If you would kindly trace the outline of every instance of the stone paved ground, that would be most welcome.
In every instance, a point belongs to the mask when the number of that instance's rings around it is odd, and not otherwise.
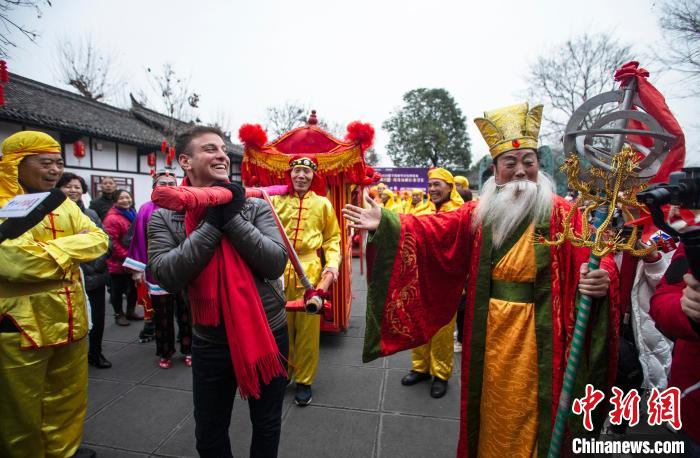
[[[429,382],[406,388],[400,385],[400,380],[410,366],[410,352],[405,352],[367,364],[361,364],[366,294],[365,278],[359,275],[359,264],[355,259],[353,285],[354,300],[350,328],[347,333],[322,335],[319,368],[311,407],[300,408],[293,404],[293,387],[288,388],[283,413],[280,457],[455,457],[458,436],[459,396],[458,384],[459,358],[455,358],[455,373],[444,398],[436,400],[429,396]],[[89,369],[89,402],[84,435],[84,444],[97,450],[100,458],[157,457],[183,457],[196,456],[194,445],[194,423],[192,411],[191,372],[179,359],[170,370],[158,369],[154,343],[141,344],[136,340],[142,324],[119,328],[110,319],[106,326],[104,347],[106,356],[113,364],[113,368],[106,370]],[[247,457],[251,431],[247,403],[239,399],[234,405],[230,435],[235,456]],[[675,439],[664,427],[649,428],[643,419],[631,434],[654,434],[653,439]]]
[[[350,328],[346,334],[322,335],[320,360],[312,405],[302,409],[293,404],[293,387],[288,388],[283,414],[280,457],[451,457],[455,455],[458,431],[459,404],[458,379],[453,377],[446,397],[438,400],[429,397],[429,382],[406,388],[400,385],[400,379],[410,366],[410,351],[366,364],[361,364],[361,350],[363,341],[366,287],[365,278],[359,275],[359,265],[355,259],[353,285],[354,300]],[[90,368],[89,403],[84,435],[84,445],[97,450],[100,457],[141,457],[152,456],[181,457],[196,456],[194,445],[194,423],[192,411],[191,372],[179,359],[170,370],[158,369],[154,343],[139,344],[137,338],[141,324],[118,328],[109,318],[106,326],[104,347],[106,356],[114,365],[108,371]],[[235,401],[230,431],[234,456],[247,456],[251,432],[247,403],[240,400]],[[459,362],[456,357],[455,371],[459,372]]]

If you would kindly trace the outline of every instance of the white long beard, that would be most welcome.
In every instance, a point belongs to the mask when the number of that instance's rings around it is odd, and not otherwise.
[[[498,249],[526,217],[535,221],[550,215],[553,199],[553,183],[546,174],[538,172],[538,183],[526,180],[512,181],[500,186],[496,185],[494,177],[489,178],[482,188],[472,227],[475,229],[481,225],[490,226],[493,246]]]

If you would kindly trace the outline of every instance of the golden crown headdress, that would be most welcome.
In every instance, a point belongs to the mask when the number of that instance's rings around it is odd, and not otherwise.
[[[483,118],[475,118],[474,121],[489,147],[490,153],[493,159],[508,151],[526,148],[537,149],[539,133],[543,109],[543,105],[538,105],[529,110],[527,102],[485,112]]]

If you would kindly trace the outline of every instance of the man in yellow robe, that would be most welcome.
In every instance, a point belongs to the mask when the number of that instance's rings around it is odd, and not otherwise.
[[[316,174],[317,164],[313,158],[298,157],[291,160],[289,174],[293,189],[288,195],[273,197],[273,205],[302,264],[306,275],[312,285],[317,285],[323,276],[327,274],[333,276],[333,281],[337,280],[341,258],[340,245],[340,229],[331,203],[325,196],[325,182]],[[316,375],[319,355],[320,323],[320,315],[300,312],[289,312],[288,317],[289,341],[289,359],[296,385],[295,403],[300,406],[307,406],[313,400],[311,387]],[[303,298],[304,288],[290,261],[286,268],[284,276],[286,300],[290,301]],[[323,249],[324,268],[318,254],[318,249]]]
[[[72,201],[67,200],[24,235],[0,244],[0,290],[5,292],[0,299],[0,442],[0,457],[72,457],[80,446],[87,403],[87,323],[85,293],[82,286],[79,264],[96,259],[107,250],[108,238]],[[48,191],[55,186],[63,171],[60,145],[46,133],[23,131],[7,138],[2,145],[3,158],[0,162],[0,207],[19,194]],[[17,289],[17,295],[11,294],[10,286]]]
[[[430,201],[424,202],[425,193],[422,189],[414,188],[411,192],[411,198],[410,205],[405,213],[412,214],[422,214],[426,208],[430,207]]]
[[[400,380],[403,385],[410,386],[433,377],[430,394],[434,398],[440,398],[446,394],[448,381],[452,374],[453,362],[453,332],[455,328],[455,317],[453,317],[448,324],[442,327],[427,343],[412,350],[412,370]],[[430,199],[429,203],[413,214],[417,216],[421,215],[455,211],[465,203],[456,191],[454,178],[450,172],[442,168],[430,169],[428,176],[428,191]]]
[[[386,209],[394,212],[399,214],[403,213],[402,209],[401,202],[397,201],[396,196],[390,189],[386,188],[380,192],[380,196],[381,202],[381,206]]]

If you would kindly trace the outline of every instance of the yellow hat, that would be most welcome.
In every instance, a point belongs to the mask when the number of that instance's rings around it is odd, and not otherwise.
[[[0,160],[0,206],[16,195],[24,193],[18,179],[18,165],[26,156],[49,153],[61,154],[61,149],[60,144],[49,135],[42,132],[34,131],[23,131],[14,134],[4,140],[2,144],[2,152],[3,156]]]
[[[459,176],[454,176],[454,181],[462,186],[463,188],[468,189],[469,187],[469,182],[467,178],[463,176],[461,176],[457,175]]]
[[[538,105],[528,110],[528,102],[484,112],[484,117],[473,119],[488,146],[493,159],[508,151],[527,148],[537,149],[543,106]]]
[[[439,179],[453,186],[452,187],[450,195],[450,201],[456,204],[461,206],[464,202],[462,198],[457,191],[454,184],[455,180],[453,176],[450,172],[443,168],[435,168],[428,171],[428,179]]]

